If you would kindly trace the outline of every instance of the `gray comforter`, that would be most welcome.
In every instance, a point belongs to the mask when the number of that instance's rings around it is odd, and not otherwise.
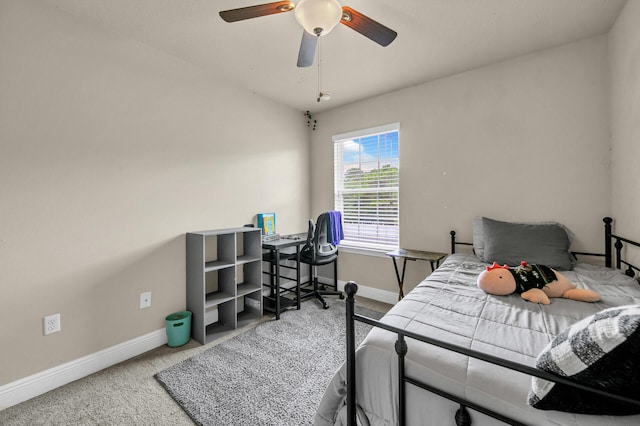
[[[486,265],[473,255],[453,254],[438,269],[408,294],[383,317],[383,322],[431,337],[531,366],[540,352],[558,333],[579,320],[608,307],[640,303],[640,287],[636,281],[611,269],[580,263],[571,271],[561,272],[580,287],[595,290],[603,296],[599,303],[586,303],[563,299],[552,299],[551,305],[540,305],[524,301],[518,295],[491,296],[476,287],[476,278]],[[531,425],[640,425],[640,416],[591,416],[553,411],[536,410],[525,403],[532,379],[528,376],[410,339],[405,372],[410,376]],[[380,329],[373,329],[357,351],[357,400],[360,424],[373,426],[397,424],[397,363],[394,349],[395,335]],[[407,425],[452,425],[457,404],[407,384]],[[342,365],[330,382],[316,414],[314,425],[345,425],[346,366]],[[472,411],[473,426],[502,423]]]

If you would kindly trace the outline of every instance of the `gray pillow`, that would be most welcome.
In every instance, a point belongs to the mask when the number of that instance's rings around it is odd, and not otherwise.
[[[483,217],[473,217],[473,250],[477,257],[484,261],[484,241],[485,237],[482,226]],[[575,237],[573,232],[561,223],[550,221],[546,221],[544,222],[511,222],[518,224],[532,225],[555,224],[563,228],[567,234],[570,244],[572,243]],[[572,256],[572,262],[576,261]]]
[[[484,235],[482,225],[482,221],[483,217],[473,217],[473,249],[476,256],[482,260],[484,260]]]
[[[494,220],[487,218],[482,218],[482,226],[484,237],[484,247],[483,260],[490,263],[495,262],[512,266],[519,265],[522,260],[532,264],[543,264],[555,269],[564,270],[571,270],[573,266],[573,259],[569,250],[570,240],[564,228],[557,224],[551,223],[532,224],[504,222]]]

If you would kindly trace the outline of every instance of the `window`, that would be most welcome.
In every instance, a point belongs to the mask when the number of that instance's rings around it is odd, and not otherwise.
[[[334,136],[334,181],[335,209],[341,211],[343,217],[344,239],[341,244],[358,247],[384,250],[397,248],[399,243],[399,123]]]

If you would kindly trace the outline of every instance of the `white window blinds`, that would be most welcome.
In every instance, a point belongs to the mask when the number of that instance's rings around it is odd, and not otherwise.
[[[398,247],[399,235],[399,123],[333,136],[334,154],[335,209],[342,212],[343,219],[344,239],[341,244],[377,249],[390,249]]]

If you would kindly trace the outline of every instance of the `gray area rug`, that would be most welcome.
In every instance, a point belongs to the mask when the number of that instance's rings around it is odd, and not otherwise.
[[[292,310],[283,313],[279,321],[272,320],[259,324],[243,333],[156,374],[156,378],[173,398],[197,424],[211,426],[215,425],[288,426],[310,425],[325,389],[334,373],[345,360],[345,307],[343,301],[327,299],[330,309],[324,310],[314,301],[304,302],[300,311]],[[358,345],[370,330],[370,326],[356,322],[356,342]],[[356,308],[357,313],[379,319],[383,314],[364,308]]]

